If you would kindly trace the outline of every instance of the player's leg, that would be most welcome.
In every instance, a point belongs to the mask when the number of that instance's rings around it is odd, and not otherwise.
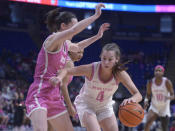
[[[101,131],[98,121],[95,114],[90,113],[86,112],[84,112],[82,119],[83,126],[85,126],[86,130],[89,131]]]
[[[101,127],[102,127],[103,131],[118,131],[118,125],[115,115],[113,114],[112,116],[104,119],[99,122]]]
[[[60,114],[62,115],[55,117],[57,118],[49,119],[49,121],[51,125],[54,129],[54,131],[73,131],[73,126],[69,116],[68,112],[63,113],[65,114]]]
[[[167,116],[165,117],[160,117],[162,127],[163,131],[169,131],[168,127],[169,125],[170,118]]]
[[[93,106],[89,107],[90,105],[83,101],[79,102],[75,100],[75,101],[74,105],[75,104],[78,115],[81,125],[81,126],[86,128],[86,131],[101,131],[101,129],[97,119],[96,112],[92,107]]]
[[[54,130],[52,126],[48,120],[48,131],[54,131]]]
[[[42,109],[38,109],[33,112],[32,113],[30,117],[34,131],[47,131],[47,111],[46,111]]]
[[[153,121],[155,121],[157,119],[158,115],[151,110],[149,110],[147,116],[145,125],[144,130],[145,131],[150,131],[150,126],[152,125]]]

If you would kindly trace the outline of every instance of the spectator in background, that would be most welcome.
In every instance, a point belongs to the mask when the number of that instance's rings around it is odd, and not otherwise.
[[[22,130],[24,118],[25,113],[24,115],[25,112],[24,111],[24,105],[23,100],[24,102],[24,97],[20,89],[21,88],[17,88],[17,91],[15,93],[14,108],[14,126],[16,131],[18,131]]]
[[[8,123],[9,118],[8,115],[5,114],[3,110],[3,107],[5,103],[5,99],[2,97],[2,93],[0,89],[0,129],[2,129],[6,128],[6,127]]]

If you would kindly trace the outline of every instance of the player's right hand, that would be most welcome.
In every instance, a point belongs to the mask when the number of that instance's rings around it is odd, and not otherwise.
[[[149,107],[149,102],[147,101],[145,101],[144,104],[144,109],[147,109],[148,105]]]
[[[96,5],[95,15],[97,15],[99,17],[101,14],[101,9],[102,7],[105,8],[105,5],[101,3],[100,3]]]
[[[128,103],[136,103],[135,99],[131,97],[132,98],[124,99],[123,102],[119,105],[122,106],[123,106],[127,104]]]

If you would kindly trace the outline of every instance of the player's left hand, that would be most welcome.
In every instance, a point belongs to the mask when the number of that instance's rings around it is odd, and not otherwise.
[[[122,103],[121,102],[120,106],[123,106],[127,104],[128,103],[135,103],[136,101],[132,98],[127,98],[129,99],[124,99]]]
[[[100,38],[102,37],[104,32],[109,29],[110,25],[109,23],[105,23],[101,25],[97,35],[98,35],[99,39]]]
[[[55,77],[51,77],[49,80],[49,81],[52,86],[56,86],[58,83],[62,84],[62,80],[58,77],[54,76]]]
[[[72,104],[69,108],[68,106],[68,111],[69,115],[73,117],[74,118],[75,118],[77,114],[76,110]]]

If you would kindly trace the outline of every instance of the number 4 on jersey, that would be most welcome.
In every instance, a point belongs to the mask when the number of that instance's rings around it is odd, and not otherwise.
[[[100,91],[97,96],[96,99],[97,100],[101,102],[103,102],[104,98],[104,91]]]

